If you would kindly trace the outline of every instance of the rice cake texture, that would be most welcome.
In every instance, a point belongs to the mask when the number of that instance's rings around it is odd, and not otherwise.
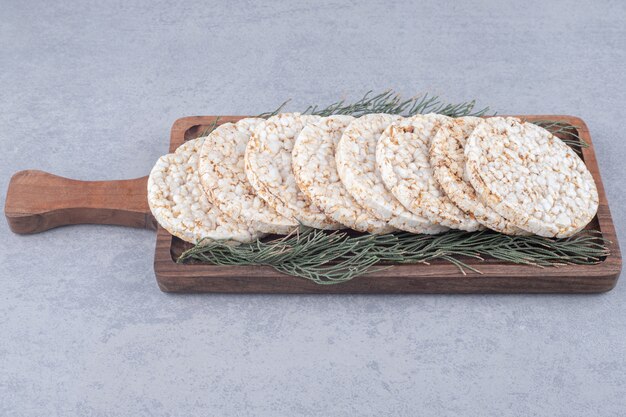
[[[446,227],[433,223],[424,217],[415,215],[406,210],[402,205],[385,187],[376,165],[376,146],[379,138],[387,126],[402,119],[400,116],[385,114],[368,114],[354,120],[345,130],[337,146],[336,153],[336,162],[339,175],[342,182],[355,201],[376,217],[399,229],[415,233],[435,234],[445,231]]]
[[[293,148],[292,157],[293,172],[298,186],[316,206],[320,208],[329,218],[354,230],[376,234],[389,233],[396,230],[386,222],[373,216],[353,199],[344,186],[338,174],[335,159],[335,149],[346,127],[353,121],[355,117],[344,115],[336,115],[326,117],[315,123],[307,124],[300,133]]]
[[[245,171],[245,152],[247,144],[255,127],[265,120],[260,118],[246,118],[234,123],[226,123],[219,126],[206,137],[200,151],[198,170],[202,186],[207,193],[210,201],[217,206],[224,213],[242,223],[250,223],[253,228],[265,233],[278,234],[287,234],[299,225],[298,223],[281,215],[257,195],[248,181]]]
[[[285,217],[291,220],[295,220],[307,226],[323,229],[341,229],[342,225],[331,220],[317,207],[299,189],[292,171],[291,155],[296,138],[306,124],[319,121],[322,117],[295,113],[283,113],[269,118],[265,121],[258,124],[247,146],[245,154],[245,167],[248,180],[259,196],[278,212]]]
[[[237,221],[226,215],[216,206],[210,203],[201,185],[197,171],[199,151],[205,138],[199,138],[182,144],[175,152],[162,156],[157,162],[150,173],[147,186],[149,207],[157,222],[170,233],[187,242],[196,243],[205,238],[216,240],[227,240],[245,243],[253,241],[261,235],[248,225]]]
[[[481,201],[467,178],[465,171],[465,156],[464,151],[467,139],[475,128],[483,119],[469,116],[456,118],[443,124],[433,138],[430,149],[430,163],[436,180],[445,193],[460,209],[473,215],[479,223],[498,232],[510,235],[528,235],[529,233],[515,226]]]
[[[541,236],[562,238],[571,236],[584,228],[596,214],[598,206],[598,194],[593,178],[583,162],[572,149],[545,129],[531,123],[523,122],[515,118],[494,117],[487,119],[478,125],[469,137],[465,150],[468,178],[481,199],[500,214],[518,227]]]
[[[386,186],[404,207],[416,215],[424,217],[435,223],[451,228],[469,231],[476,231],[483,227],[472,215],[464,212],[448,198],[435,179],[431,168],[429,151],[432,139],[442,124],[449,122],[451,118],[437,114],[415,115],[397,122],[389,126],[383,133],[376,149],[376,160],[381,177]]]

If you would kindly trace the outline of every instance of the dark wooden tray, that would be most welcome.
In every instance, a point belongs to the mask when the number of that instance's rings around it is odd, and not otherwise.
[[[479,269],[483,274],[471,273],[463,275],[457,267],[444,262],[434,262],[429,265],[419,264],[394,265],[389,269],[358,277],[346,283],[335,285],[319,285],[304,279],[282,274],[267,266],[221,266],[202,264],[177,264],[174,259],[189,246],[157,225],[150,213],[146,197],[146,177],[131,180],[111,181],[76,181],[33,170],[19,172],[14,175],[9,186],[5,207],[5,214],[12,230],[17,233],[37,233],[58,226],[83,223],[110,224],[157,229],[154,269],[160,289],[167,292],[274,293],[570,293],[594,293],[608,291],[615,286],[621,270],[621,256],[591,138],[586,124],[578,117],[554,115],[519,116],[531,121],[541,119],[558,120],[576,126],[577,134],[591,146],[582,150],[582,157],[596,180],[600,201],[598,214],[589,226],[602,232],[603,237],[609,240],[610,255],[597,265],[575,265],[546,268],[518,265],[495,260],[478,261],[470,259],[467,263]],[[197,137],[216,120],[218,116],[197,116],[178,119],[171,129],[170,152],[186,141]],[[218,123],[233,122],[245,116],[220,116]]]

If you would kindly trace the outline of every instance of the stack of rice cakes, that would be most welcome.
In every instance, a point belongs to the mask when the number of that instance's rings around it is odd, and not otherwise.
[[[361,232],[384,234],[400,230],[414,233],[437,234],[452,229],[471,231],[486,229],[509,235],[535,235],[560,238],[572,236],[584,228],[595,216],[598,206],[598,193],[592,176],[579,156],[558,138],[539,126],[510,117],[477,118],[473,117],[452,118],[434,114],[406,117],[384,114],[368,114],[358,118],[340,115],[323,117],[287,112],[266,119],[249,118],[219,126],[207,136],[187,142],[173,153],[161,157],[151,172],[148,183],[148,198],[151,211],[159,223],[172,234],[187,242],[218,240],[240,243],[251,242],[268,234],[287,234],[302,225],[331,230],[348,228]]]

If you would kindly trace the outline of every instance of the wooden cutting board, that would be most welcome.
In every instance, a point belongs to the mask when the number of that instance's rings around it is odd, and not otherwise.
[[[582,157],[596,181],[600,200],[597,216],[588,227],[599,230],[609,242],[610,255],[597,265],[574,265],[545,268],[512,264],[492,259],[481,261],[470,259],[465,262],[483,272],[465,275],[455,266],[439,260],[430,264],[399,264],[385,270],[362,276],[339,285],[319,285],[304,279],[282,274],[267,266],[221,266],[201,264],[176,264],[175,259],[190,245],[174,237],[157,225],[149,210],[146,194],[147,177],[116,181],[77,181],[34,170],[20,171],[13,176],[9,185],[5,207],[5,215],[12,231],[23,234],[36,233],[60,226],[90,223],[157,229],[154,269],[160,289],[167,292],[272,293],[592,293],[608,291],[615,286],[621,270],[621,255],[589,131],[582,119],[573,116],[535,115],[521,117],[527,120],[558,120],[575,126],[579,136],[591,146],[582,150]],[[218,116],[197,116],[178,119],[171,129],[170,153],[185,141],[197,137],[217,120]],[[246,116],[219,116],[218,124],[236,121]]]

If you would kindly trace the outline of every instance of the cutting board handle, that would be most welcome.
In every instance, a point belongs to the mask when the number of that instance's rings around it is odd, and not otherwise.
[[[12,231],[21,234],[37,233],[60,226],[79,224],[100,224],[117,225],[140,228],[156,229],[156,223],[150,212],[147,200],[147,176],[129,180],[103,181],[80,181],[62,177],[36,170],[26,170],[14,173],[9,185],[5,205],[5,215]]]

